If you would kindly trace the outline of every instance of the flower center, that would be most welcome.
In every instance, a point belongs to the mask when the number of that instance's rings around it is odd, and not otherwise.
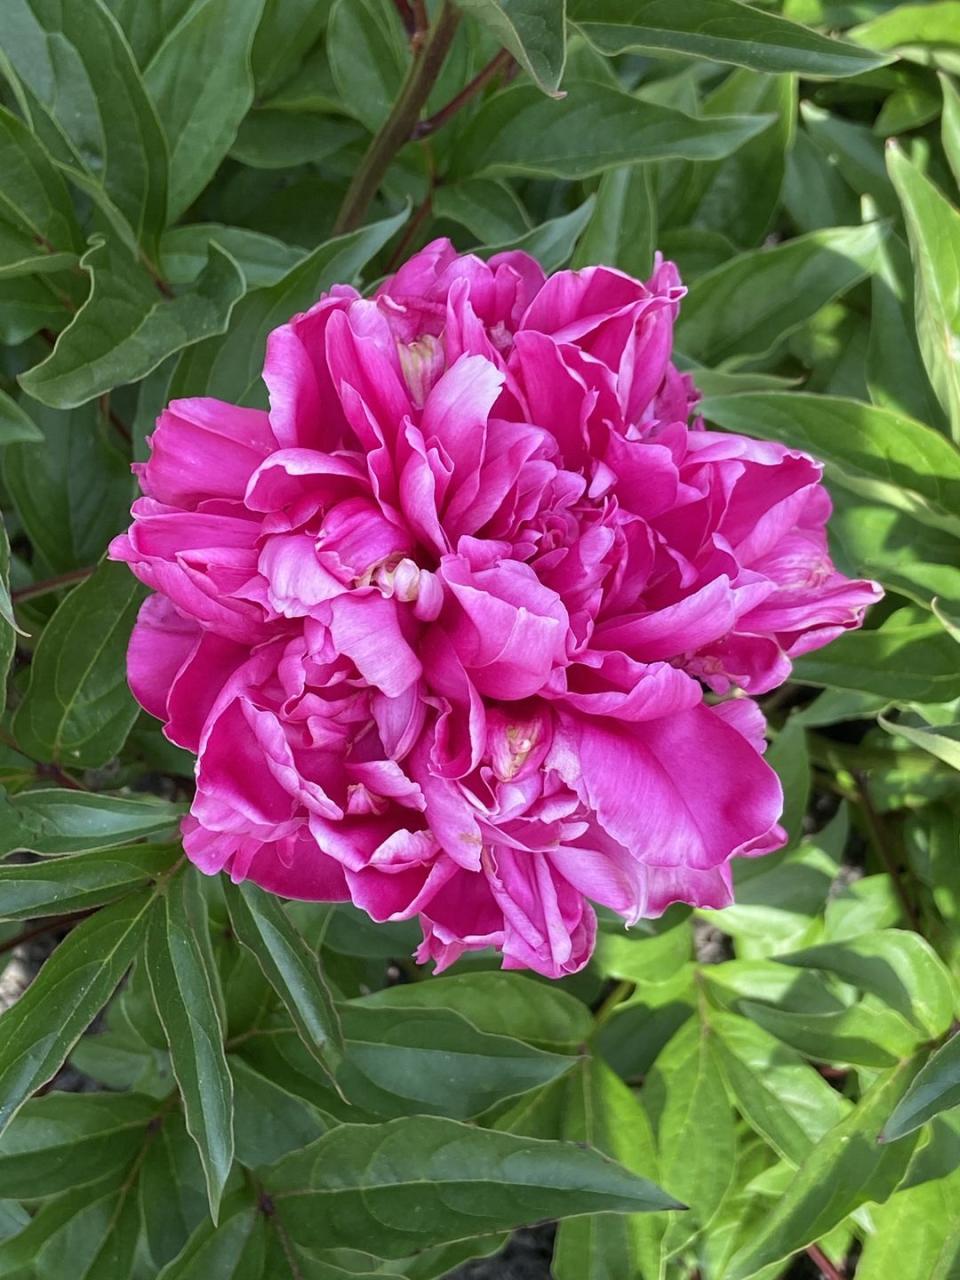
[[[398,343],[397,348],[401,366],[407,386],[416,408],[422,409],[430,391],[444,370],[445,357],[441,340],[433,335],[425,334],[412,343]]]

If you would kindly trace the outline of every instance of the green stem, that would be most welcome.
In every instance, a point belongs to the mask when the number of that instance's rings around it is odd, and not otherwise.
[[[872,844],[890,879],[910,928],[923,936],[924,932],[918,911],[907,889],[900,864],[888,840],[887,830],[873,803],[866,772],[859,772],[854,775],[858,786],[860,803],[865,825]]]
[[[333,235],[339,235],[351,231],[360,225],[389,167],[399,150],[410,140],[423,108],[437,79],[456,32],[460,16],[451,0],[445,0],[438,17],[421,50],[414,58],[403,86],[387,118],[373,139],[350,184],[333,229]]]
[[[608,1021],[621,1003],[631,995],[634,990],[635,984],[626,980],[620,980],[596,1011],[594,1019],[594,1030],[598,1029]]]

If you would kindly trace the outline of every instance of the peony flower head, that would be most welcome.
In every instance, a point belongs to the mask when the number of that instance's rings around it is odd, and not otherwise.
[[[293,898],[352,901],[378,922],[419,917],[424,937],[417,957],[447,967],[467,950],[496,947],[505,965],[557,977],[581,969],[594,947],[596,903],[635,921],[678,901],[719,908],[731,902],[731,860],[780,847],[781,786],[763,757],[764,719],[751,698],[785,681],[793,658],[858,625],[880,588],[844,578],[830,563],[824,528],[831,509],[817,462],[801,452],[703,428],[691,379],[671,365],[672,327],[684,292],[673,264],[660,262],[647,284],[604,266],[546,276],[530,256],[505,252],[485,262],[438,240],[413,257],[369,299],[341,286],[270,335],[264,369],[270,412],[201,399],[174,401],[159,418],[130,528],[110,548],[151,589],[130,643],[129,677],[136,696],[176,743],[197,754],[197,792],[183,830],[186,852],[197,865]]]

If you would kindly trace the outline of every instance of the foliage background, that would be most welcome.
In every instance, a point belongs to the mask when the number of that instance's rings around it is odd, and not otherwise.
[[[0,41],[0,446],[5,537],[0,548],[0,667],[8,676],[0,749],[0,954],[6,1010],[0,1022],[0,1276],[21,1280],[334,1280],[385,1275],[427,1280],[498,1246],[514,1226],[556,1218],[555,1280],[773,1280],[778,1277],[951,1280],[960,1266],[960,1039],[952,1040],[960,972],[960,559],[960,213],[960,3],[806,0],[568,0],[507,0],[466,0],[429,10],[452,44],[431,85],[421,3],[387,0],[5,0]],[[845,571],[880,578],[889,592],[864,629],[797,663],[794,682],[766,699],[774,762],[786,786],[789,849],[740,868],[737,905],[719,914],[676,909],[627,933],[610,918],[590,969],[558,985],[500,972],[482,956],[435,980],[410,963],[415,929],[372,925],[350,908],[293,905],[203,879],[181,861],[175,823],[189,797],[192,762],[139,713],[124,685],[124,649],[142,591],[125,568],[101,560],[134,495],[129,466],[164,401],[188,393],[263,403],[258,376],[265,333],[338,280],[374,282],[417,245],[440,233],[477,250],[523,245],[551,268],[602,261],[645,276],[655,245],[678,262],[689,287],[676,339],[714,424],[803,446],[824,459],[835,504],[834,554]],[[654,1182],[690,1207],[667,1213]]]

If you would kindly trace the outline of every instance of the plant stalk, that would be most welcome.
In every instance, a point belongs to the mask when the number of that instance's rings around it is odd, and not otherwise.
[[[436,81],[452,42],[460,20],[459,12],[451,0],[445,0],[436,22],[428,34],[421,50],[414,58],[403,86],[387,118],[373,139],[351,182],[333,228],[333,235],[344,234],[360,226],[389,166],[400,149],[410,140],[423,108]]]

